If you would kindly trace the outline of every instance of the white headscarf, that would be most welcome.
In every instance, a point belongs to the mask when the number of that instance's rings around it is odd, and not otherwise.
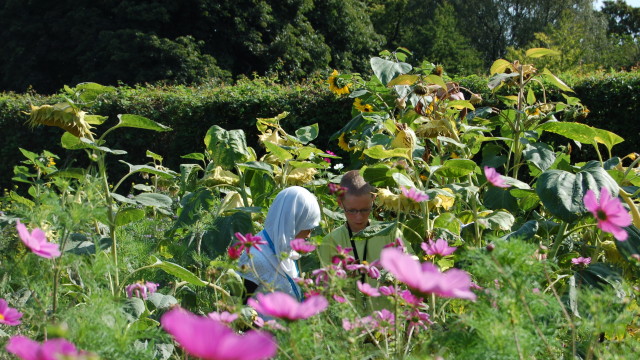
[[[255,279],[255,275],[250,270],[245,274],[247,279],[257,283],[261,281],[272,284],[276,289],[280,290],[276,273],[281,271],[293,278],[298,277],[298,271],[292,256],[298,255],[290,248],[290,243],[300,231],[313,229],[320,224],[320,209],[316,197],[304,188],[297,186],[292,186],[281,191],[276,197],[269,210],[265,221],[264,228],[258,235],[266,240],[265,231],[273,242],[275,253],[269,249],[269,245],[261,245],[262,252],[252,250],[254,268],[261,279]],[[251,262],[244,252],[238,264],[251,266]],[[288,255],[282,261],[280,259],[282,252]]]

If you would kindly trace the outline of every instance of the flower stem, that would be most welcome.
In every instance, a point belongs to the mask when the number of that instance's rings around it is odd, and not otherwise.
[[[558,232],[551,248],[550,254],[552,258],[556,258],[557,252],[562,242],[565,237],[565,233],[567,228],[569,224],[565,222],[563,222]]]

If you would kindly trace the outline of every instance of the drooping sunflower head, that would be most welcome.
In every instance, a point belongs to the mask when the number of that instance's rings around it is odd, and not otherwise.
[[[31,106],[30,116],[26,124],[32,127],[40,125],[55,126],[61,128],[77,137],[83,137],[93,140],[92,128],[85,118],[86,113],[73,107],[67,103],[60,103],[53,105]]]
[[[349,87],[351,84],[339,77],[339,73],[335,69],[329,77],[327,81],[329,83],[329,87],[331,91],[338,95],[348,94],[350,91]]]

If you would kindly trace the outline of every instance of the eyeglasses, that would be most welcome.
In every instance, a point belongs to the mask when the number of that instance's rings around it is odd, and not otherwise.
[[[345,213],[354,215],[359,213],[363,214],[367,214],[371,212],[372,210],[372,208],[367,208],[365,209],[344,209],[344,211]]]

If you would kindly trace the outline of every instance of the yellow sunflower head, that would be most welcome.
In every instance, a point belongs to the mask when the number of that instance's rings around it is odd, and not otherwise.
[[[345,132],[344,132],[339,136],[338,141],[338,146],[343,150],[348,152],[349,151],[353,150],[354,148],[349,146],[349,141],[348,134]]]
[[[339,74],[337,70],[334,70],[327,80],[330,90],[337,95],[347,94],[350,92],[349,87],[352,84],[346,82],[342,79],[338,78]]]
[[[358,111],[363,112],[373,112],[373,106],[370,104],[362,104],[362,102],[360,98],[356,98],[356,99],[353,105]]]

